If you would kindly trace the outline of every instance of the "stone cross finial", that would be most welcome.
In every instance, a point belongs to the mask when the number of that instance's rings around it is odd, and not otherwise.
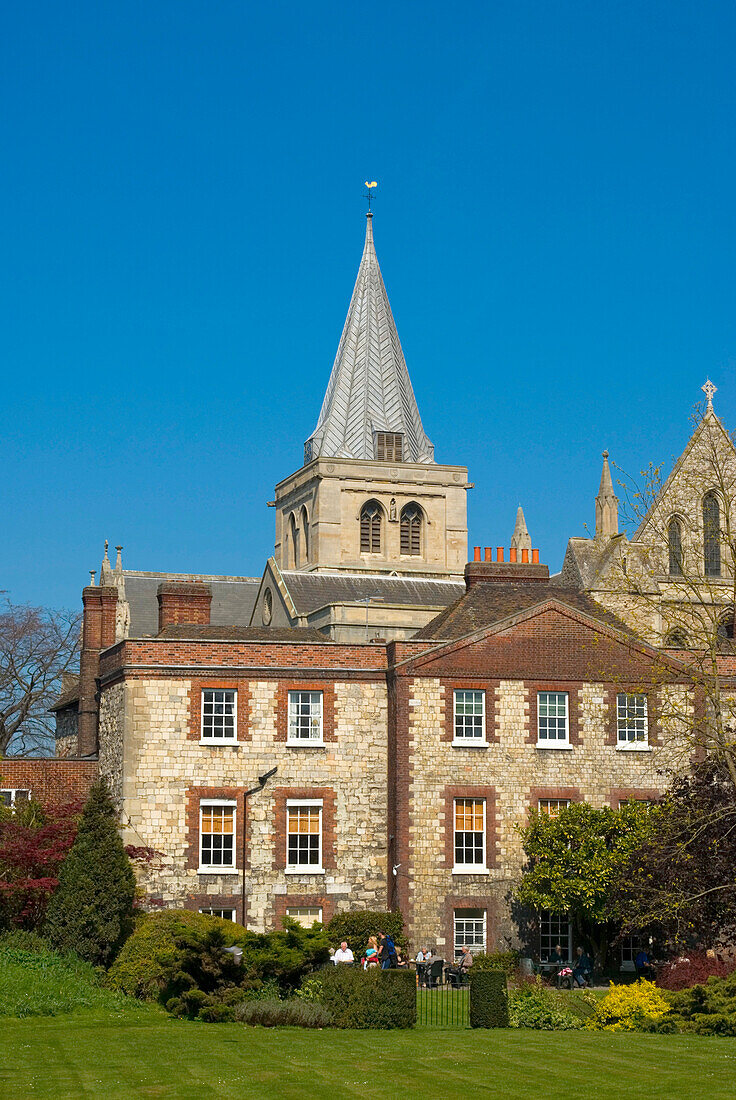
[[[707,411],[713,411],[713,396],[717,391],[717,387],[712,383],[710,379],[707,379],[705,384],[701,388],[706,395],[707,399]]]

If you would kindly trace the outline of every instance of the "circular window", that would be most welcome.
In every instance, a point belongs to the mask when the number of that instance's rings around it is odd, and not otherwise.
[[[267,588],[265,591],[262,604],[262,620],[264,625],[268,625],[271,623],[273,611],[273,600],[271,588]]]

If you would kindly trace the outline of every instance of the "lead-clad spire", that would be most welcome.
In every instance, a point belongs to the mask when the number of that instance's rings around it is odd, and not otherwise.
[[[434,448],[424,431],[373,243],[372,214],[368,212],[365,245],[350,305],[317,426],[305,445],[305,463],[319,456],[374,460],[378,457],[396,457],[396,441],[378,440],[378,432],[401,435],[401,461],[416,463],[434,463]]]

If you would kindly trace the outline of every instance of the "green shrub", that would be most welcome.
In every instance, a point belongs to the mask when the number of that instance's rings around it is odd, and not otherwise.
[[[303,999],[291,998],[286,1000],[268,999],[249,1000],[242,1003],[235,1008],[235,1018],[247,1024],[267,1027],[284,1026],[293,1026],[309,1028],[321,1028],[331,1026],[332,1018],[329,1012],[322,1005],[308,1002]]]
[[[736,1035],[736,971],[725,978],[710,977],[704,984],[668,994],[672,1008],[672,1021],[680,1030],[709,1035]]]
[[[389,912],[364,910],[339,913],[334,916],[326,927],[329,944],[336,948],[344,939],[358,960],[362,956],[367,945],[369,936],[374,935],[377,939],[380,931],[386,932],[405,955],[408,949],[408,942],[404,933],[404,920],[400,911]]]
[[[611,984],[609,993],[596,1003],[595,1013],[585,1024],[590,1029],[612,1031],[637,1031],[646,1030],[670,1013],[671,1007],[666,995],[649,982],[639,980],[632,984]]]
[[[509,978],[518,972],[520,955],[519,951],[508,951],[474,955],[473,971],[486,970],[503,971]]]
[[[76,1011],[95,1008],[118,1012],[137,1005],[123,996],[100,987],[99,973],[94,968],[71,953],[61,954],[39,937],[30,932],[15,932],[0,936],[0,1017],[13,1017],[54,1016]]]
[[[544,985],[540,981],[524,983],[509,992],[509,1018],[510,1026],[516,1028],[528,1028],[538,1030],[575,1030],[584,1027],[584,1016],[592,1014],[593,1009],[583,1002],[571,1004],[572,996],[563,994]]]
[[[338,966],[324,970],[322,974],[321,1003],[332,1016],[335,1026],[340,1028],[375,1029],[409,1028],[416,1024],[416,979],[414,973],[404,970],[382,970],[374,967],[366,971],[355,967]]]
[[[470,1027],[481,1027],[485,1028],[509,1026],[509,1012],[506,974],[502,971],[481,969],[476,972],[470,971]]]
[[[134,873],[118,831],[115,810],[104,780],[93,785],[84,808],[75,840],[59,871],[59,885],[52,897],[47,910],[44,931],[54,945],[63,950],[72,950],[82,958],[96,965],[108,965],[118,952],[132,928],[133,905],[135,889]]]

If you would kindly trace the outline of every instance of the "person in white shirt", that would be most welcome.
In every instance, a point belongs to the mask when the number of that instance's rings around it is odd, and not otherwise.
[[[354,963],[354,956],[346,941],[342,941],[339,949],[334,953],[333,960],[336,965],[342,963]]]

